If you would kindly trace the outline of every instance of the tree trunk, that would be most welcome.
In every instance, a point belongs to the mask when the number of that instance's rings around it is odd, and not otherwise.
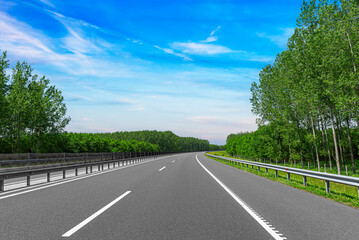
[[[312,115],[312,113],[310,114],[312,129],[314,140],[316,153],[316,157],[317,163],[318,171],[320,171],[320,164],[318,150],[316,136],[315,130],[314,123]]]
[[[327,126],[325,120],[324,122],[324,118],[322,115],[322,120],[324,125],[325,133],[327,147],[328,155],[329,163],[331,171],[332,170],[332,166],[331,153],[329,143],[327,131]]]
[[[332,123],[332,127],[333,139],[335,151],[336,163],[338,174],[341,175],[341,171],[340,167],[339,156],[337,143],[335,129],[335,123],[331,108],[329,108],[330,112],[330,115]]]
[[[311,152],[313,164],[314,167],[316,167],[315,159],[314,152],[314,146],[312,141],[311,144]]]
[[[352,145],[350,130],[349,124],[349,120],[347,117],[346,121],[347,127],[347,131],[349,144],[349,148],[351,157],[351,161],[353,170],[353,174],[357,173],[356,172],[355,168],[355,164],[353,152]]]
[[[340,126],[338,122],[339,122],[338,118],[336,117],[337,122],[336,122],[338,134],[338,138],[339,148],[340,158],[342,166],[344,166],[343,150],[343,147],[341,141]]]
[[[297,116],[297,112],[295,111],[296,122],[297,128],[298,137],[299,141],[300,149],[300,157],[302,168],[304,168],[303,159],[302,143],[300,135],[300,131],[299,122]]]
[[[357,79],[357,71],[355,61],[356,63],[355,58],[355,56],[353,50],[351,41],[349,33],[347,31],[347,37],[350,49],[350,50],[352,57],[353,69],[356,77]]]

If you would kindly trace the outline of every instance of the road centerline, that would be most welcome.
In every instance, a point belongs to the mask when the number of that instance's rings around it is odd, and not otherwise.
[[[275,230],[275,228],[270,225],[268,221],[267,221],[258,214],[247,204],[242,200],[229,188],[222,182],[213,174],[200,162],[198,158],[198,153],[196,156],[196,160],[205,171],[223,188],[242,208],[248,212],[250,216],[254,218],[275,240],[283,240],[287,238],[280,235],[283,235],[278,232],[280,231]]]
[[[119,201],[129,194],[132,191],[128,191],[126,192],[111,202],[99,210],[83,221],[62,235],[62,237],[69,237],[75,233],[98,216],[104,212]]]

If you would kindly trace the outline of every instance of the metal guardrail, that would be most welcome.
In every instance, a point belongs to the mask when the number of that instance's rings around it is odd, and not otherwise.
[[[152,155],[130,158],[114,158],[100,161],[82,162],[78,162],[68,163],[67,165],[59,166],[55,166],[43,165],[39,168],[27,169],[20,169],[16,167],[12,168],[6,168],[0,171],[0,192],[4,192],[4,180],[9,179],[23,177],[27,177],[27,186],[31,185],[30,184],[31,176],[43,174],[47,174],[47,182],[50,182],[50,177],[51,173],[58,172],[63,172],[63,179],[67,178],[66,177],[66,171],[71,170],[75,170],[75,176],[78,176],[78,169],[83,168],[87,169],[85,174],[92,173],[94,165],[98,167],[98,171],[104,170],[104,165],[107,164],[109,170],[112,164],[114,169],[117,162],[117,167],[131,164],[141,162],[147,159],[152,158],[156,159],[161,153],[157,153]],[[168,155],[173,153],[162,153],[162,155]],[[115,154],[111,156],[116,156]]]
[[[87,163],[91,162],[109,160],[118,159],[133,158],[156,155],[163,154],[160,152],[107,152],[89,153],[86,152],[82,153],[31,153],[9,154],[0,154],[0,171],[6,168],[21,167],[29,169],[40,165],[51,164],[64,165],[78,163]]]
[[[267,173],[269,169],[275,170],[275,176],[278,177],[278,171],[287,173],[287,180],[290,180],[290,174],[293,174],[303,176],[303,185],[307,187],[307,177],[319,179],[325,181],[326,191],[328,193],[330,193],[330,182],[334,182],[347,185],[354,186],[358,188],[358,198],[359,196],[359,178],[340,175],[320,172],[313,171],[295,168],[288,167],[269,164],[257,162],[242,160],[225,157],[208,154],[205,155],[230,162],[235,165],[242,164],[242,166],[246,165],[248,167],[247,165],[256,166],[260,172],[260,168],[265,168]]]

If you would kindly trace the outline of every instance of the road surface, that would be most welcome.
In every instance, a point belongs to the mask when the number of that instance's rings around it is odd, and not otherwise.
[[[82,175],[52,182],[15,190],[10,190],[0,194],[0,239],[156,239],[207,239],[252,239],[285,239],[342,240],[359,239],[359,210],[335,202],[237,169],[204,157],[202,153],[185,153],[156,159],[86,175]],[[8,184],[22,184],[12,182]]]

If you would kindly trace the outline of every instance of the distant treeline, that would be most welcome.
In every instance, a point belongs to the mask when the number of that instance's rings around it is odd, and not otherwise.
[[[225,146],[220,146],[209,144],[207,140],[203,140],[189,137],[180,137],[169,131],[165,132],[151,131],[137,131],[133,132],[98,133],[93,134],[89,133],[61,133],[53,134],[49,133],[40,135],[38,139],[38,147],[35,152],[42,153],[72,152],[76,153],[85,152],[177,152],[194,151],[217,150],[223,150]],[[23,135],[20,140],[20,152],[34,152],[32,148],[32,140],[30,135]],[[0,138],[0,153],[8,153],[12,152],[12,141],[8,138]]]
[[[156,152],[160,151],[159,145],[133,140],[119,140],[102,137],[97,134],[75,133],[64,133],[60,134],[42,134],[39,139],[39,148],[35,150],[38,153],[58,153],[65,152],[70,153],[93,152]],[[22,136],[20,143],[21,152],[33,152],[31,148],[31,136]],[[11,153],[11,143],[7,142],[7,138],[0,138],[0,153]]]
[[[164,132],[152,130],[153,131],[145,130],[144,131],[122,132],[107,133],[103,133],[97,134],[100,136],[118,140],[128,140],[128,139],[140,141],[147,142],[158,145],[163,152],[184,152],[189,151],[224,150],[224,146],[210,144],[208,140],[199,139],[191,137],[180,137],[176,135],[170,131],[164,131]]]
[[[286,50],[276,56],[274,63],[263,68],[259,75],[259,82],[252,83],[252,112],[258,116],[259,128],[256,132],[229,136],[227,142],[227,151],[252,157],[285,158],[299,162],[313,161],[318,168],[325,163],[331,168],[335,165],[339,174],[344,164],[349,164],[355,173],[355,163],[358,158],[359,108],[359,80],[358,76],[359,60],[359,0],[330,1],[320,0],[304,1],[294,34],[289,38]]]

